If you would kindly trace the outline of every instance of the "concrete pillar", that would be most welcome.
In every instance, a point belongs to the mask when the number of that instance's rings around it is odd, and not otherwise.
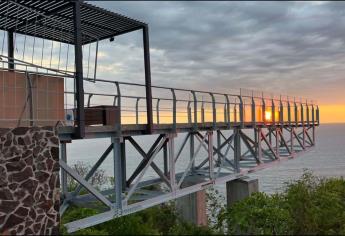
[[[230,206],[236,202],[241,200],[249,196],[253,193],[259,191],[258,183],[258,179],[254,179],[247,176],[246,176],[239,179],[237,179],[227,182],[226,185],[227,205]]]
[[[185,220],[194,224],[201,226],[205,226],[207,225],[206,204],[206,194],[205,190],[202,190],[197,192],[189,194],[180,198],[176,200],[176,206],[178,214]]]

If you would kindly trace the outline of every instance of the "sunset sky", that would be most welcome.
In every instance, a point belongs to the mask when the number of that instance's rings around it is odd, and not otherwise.
[[[147,2],[102,2],[92,1],[91,3],[150,24],[150,34],[152,83],[159,85],[226,92],[228,88],[233,89],[242,87],[250,89],[270,91],[318,100],[320,106],[321,122],[345,122],[345,30],[345,2],[339,2]],[[123,81],[144,82],[141,31],[117,37],[111,44],[108,40],[100,47],[99,77]]]

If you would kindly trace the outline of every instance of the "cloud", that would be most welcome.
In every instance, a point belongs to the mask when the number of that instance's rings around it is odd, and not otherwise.
[[[153,84],[194,89],[221,91],[225,92],[229,89],[244,87],[252,89],[272,91],[317,99],[321,103],[332,103],[345,104],[343,93],[345,89],[344,69],[345,55],[345,4],[337,2],[326,2],[322,3],[308,2],[148,2],[94,2],[91,3],[148,23],[150,28],[151,63]],[[107,68],[112,65],[116,65],[116,70],[99,71],[98,74],[108,79],[136,82],[144,82],[142,43],[140,31],[126,35],[117,37],[113,43],[103,42],[99,50],[104,51],[101,62]]]

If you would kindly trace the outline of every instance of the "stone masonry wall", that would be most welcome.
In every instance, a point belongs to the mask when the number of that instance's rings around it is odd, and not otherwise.
[[[27,235],[38,234],[58,234],[59,218],[59,141],[52,127],[19,127],[14,129],[0,129],[0,230],[0,235],[9,234],[14,235],[23,234]]]

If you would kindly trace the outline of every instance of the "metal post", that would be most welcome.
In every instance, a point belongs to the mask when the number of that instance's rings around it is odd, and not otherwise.
[[[194,135],[194,133],[190,133],[190,159],[193,159],[195,151]],[[194,160],[191,168],[192,172],[195,170],[195,162]]]
[[[279,158],[280,154],[279,150],[280,144],[280,138],[279,140],[280,134],[280,129],[281,128],[277,127],[275,129],[275,138],[276,138],[275,142],[276,146],[275,147],[276,151],[275,149],[276,153],[276,157]]]
[[[190,125],[192,121],[191,114],[191,106],[190,108],[191,101],[188,101],[187,108],[188,122]]]
[[[239,116],[241,124],[240,127],[243,128],[244,126],[244,114],[243,101],[241,96],[239,96],[240,103],[239,104]]]
[[[8,68],[9,70],[13,70],[14,68],[14,35],[13,31],[7,31],[8,41]]]
[[[261,145],[262,141],[261,143],[262,139],[261,137],[262,133],[262,128],[258,128],[257,133],[257,146],[258,146],[257,150],[258,148],[257,152],[257,156],[261,164],[262,160],[262,143]]]
[[[304,114],[303,108],[303,104],[302,101],[300,105],[301,109],[301,117],[302,127],[303,133],[302,131],[302,136],[303,150],[305,147],[305,135],[306,137],[305,133],[305,129]]]
[[[256,127],[256,110],[255,101],[252,95],[252,101],[251,108],[252,112],[251,110],[252,116],[252,120],[254,128]]]
[[[289,100],[287,106],[288,104],[288,121],[290,128],[291,126],[291,108]]]
[[[197,121],[198,123],[197,118],[197,99],[196,95],[194,91],[191,91],[191,92],[193,96],[194,112],[194,129],[197,129]]]
[[[226,122],[227,122],[227,127],[229,130],[230,126],[230,103],[229,96],[226,94],[224,95],[226,99],[226,108],[225,113],[226,111],[226,117],[225,115],[226,119],[223,121]]]
[[[122,190],[125,191],[126,187],[126,179],[127,181],[126,172],[126,151],[125,138],[121,144],[121,164],[122,180]]]
[[[76,131],[75,138],[82,139],[85,135],[85,124],[84,101],[83,77],[83,67],[82,44],[82,35],[81,20],[80,5],[80,1],[76,0],[73,3],[74,27],[74,37],[75,59],[75,74],[76,94],[77,114],[76,121],[77,125]]]
[[[265,114],[266,110],[266,106],[264,98],[262,98],[262,121],[264,125],[266,123]]]
[[[147,116],[147,131],[149,134],[152,133],[153,129],[153,122],[152,101],[152,95],[151,80],[150,59],[149,37],[148,27],[149,26],[144,26],[143,29],[143,37],[144,57],[145,77],[145,86],[146,96]]]
[[[174,89],[171,89],[173,102],[173,130],[175,134],[176,130],[176,119],[177,113],[176,109],[177,105],[176,96]]]
[[[208,152],[209,168],[209,175],[211,180],[215,179],[214,178],[214,169],[213,152],[213,131],[207,131],[208,141]]]
[[[139,104],[140,98],[137,98],[136,101],[136,124],[139,124]]]
[[[160,117],[159,112],[159,106],[160,100],[158,97],[157,101],[156,108],[157,124],[161,123],[160,122],[160,120],[159,117],[160,119],[159,115]]]
[[[294,158],[294,132],[295,128],[293,127],[291,127],[290,130],[290,146],[291,154]]]
[[[67,174],[65,170],[61,169],[61,173],[62,189],[63,197],[66,198],[67,196],[68,191],[67,180]],[[63,162],[67,163],[67,153],[66,144],[65,142],[61,142],[60,144],[61,152],[61,158]]]
[[[176,189],[175,169],[175,168],[174,143],[174,135],[176,134],[170,134],[172,133],[168,134],[168,144],[169,162],[169,177],[172,191],[175,191]]]
[[[216,129],[216,124],[217,120],[216,115],[216,107],[215,98],[213,94],[214,93],[209,93],[211,97],[212,101],[212,105],[213,121],[213,129]]]
[[[166,142],[163,147],[163,159],[164,171],[164,175],[167,176],[168,176],[169,169],[168,168],[168,147]]]
[[[315,117],[314,112],[315,112],[314,108],[314,104],[312,104],[312,131],[313,145],[315,145]]]
[[[218,163],[221,163],[222,158],[221,153],[221,149],[220,151],[221,147],[221,131],[219,130],[217,130],[217,147],[218,153],[217,151],[218,157]]]
[[[241,156],[240,137],[240,129],[238,128],[234,128],[234,161],[235,170],[238,174],[240,171],[240,160]]]
[[[271,108],[272,110],[271,109],[272,117],[272,125],[275,126],[275,104],[273,98],[271,101],[272,106]]]
[[[121,145],[120,138],[118,137],[113,137],[112,136],[111,141],[113,145],[114,165],[115,190],[115,206],[117,210],[122,210],[122,182],[123,184],[122,178],[123,174],[122,173],[121,149]]]
[[[317,105],[316,111],[316,115],[317,125],[321,124],[320,123],[320,117],[319,108]]]
[[[201,112],[201,122],[204,123],[205,121],[205,112],[204,105],[204,101],[202,101]]]
[[[310,124],[309,110],[309,107],[307,103],[306,104],[306,111],[307,125],[309,128]]]

